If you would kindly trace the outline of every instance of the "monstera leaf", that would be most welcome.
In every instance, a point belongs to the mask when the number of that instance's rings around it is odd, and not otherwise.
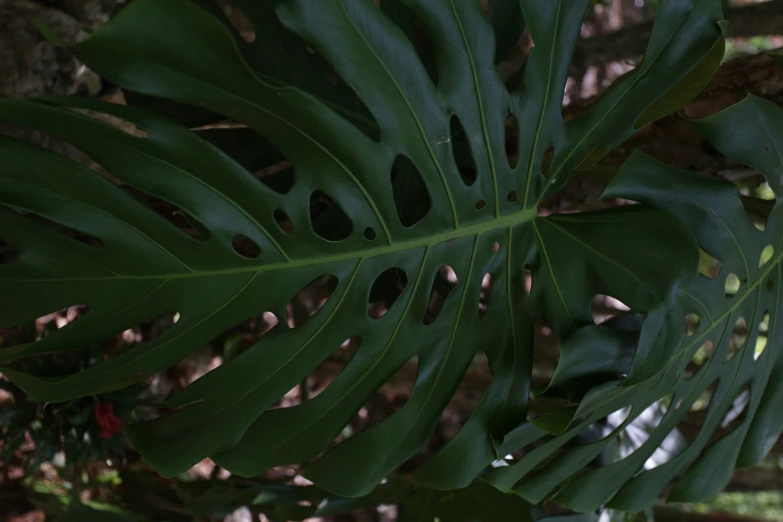
[[[257,474],[272,466],[313,461],[304,473],[322,487],[345,497],[365,494],[427,443],[440,415],[478,351],[485,351],[493,381],[464,429],[416,473],[419,481],[437,488],[464,488],[504,450],[495,443],[527,418],[535,318],[573,344],[605,336],[613,339],[599,370],[616,374],[629,370],[623,334],[591,324],[590,301],[595,294],[613,295],[641,314],[652,313],[697,275],[698,250],[692,234],[671,214],[644,204],[575,215],[538,217],[538,203],[646,123],[685,104],[707,80],[723,55],[719,2],[678,0],[662,3],[647,51],[638,67],[618,80],[584,116],[564,123],[560,108],[571,55],[589,0],[528,0],[518,3],[535,44],[518,88],[510,93],[497,71],[493,25],[475,0],[401,1],[431,45],[417,48],[395,18],[369,0],[279,1],[271,12],[263,2],[244,3],[260,41],[281,43],[278,47],[246,44],[209,10],[185,0],[136,0],[90,37],[72,46],[76,55],[105,78],[135,94],[130,106],[74,98],[36,101],[0,100],[0,119],[65,139],[101,166],[100,174],[55,154],[9,138],[0,139],[0,237],[16,254],[0,265],[0,328],[15,325],[65,307],[81,305],[90,309],[75,322],[34,343],[1,349],[2,360],[82,349],[133,327],[176,312],[177,321],[166,333],[77,374],[44,377],[4,368],[2,372],[38,401],[61,401],[120,388],[171,366],[233,326],[268,311],[281,322],[252,347],[201,378],[166,403],[163,416],[127,427],[130,442],[164,475],[177,475],[207,456],[243,477]],[[398,412],[330,449],[336,436],[384,382],[409,361],[419,368],[410,398]],[[292,408],[269,408],[348,339],[359,346],[345,368],[322,393]],[[301,64],[286,60],[292,48],[329,65],[329,78],[362,103],[347,115],[347,102],[300,78]],[[190,223],[186,234],[149,207],[151,199],[171,206]],[[194,119],[228,118],[217,127],[191,129],[176,121],[189,106]],[[452,145],[451,136],[464,136],[472,169],[461,168]],[[307,314],[291,312],[303,290],[316,296]],[[99,112],[138,128],[132,134],[93,117]],[[590,372],[585,368],[559,374],[567,381]],[[289,76],[269,71],[286,62],[292,67]],[[532,272],[532,292],[526,293],[525,270]],[[286,31],[275,41],[270,31]]]
[[[735,467],[751,466],[763,458],[783,431],[779,405],[783,397],[783,363],[777,315],[781,305],[781,239],[783,220],[780,203],[775,201],[765,221],[749,218],[734,184],[674,169],[638,153],[625,164],[606,192],[608,197],[625,197],[657,206],[677,215],[694,233],[709,265],[696,280],[673,296],[672,302],[650,315],[644,325],[626,379],[591,390],[574,415],[566,418],[562,435],[548,438],[541,425],[523,424],[507,437],[502,451],[520,450],[537,440],[546,441],[509,466],[490,472],[485,478],[503,490],[513,490],[534,503],[552,494],[556,502],[580,511],[590,511],[605,503],[618,510],[638,511],[651,506],[672,479],[680,477],[668,497],[675,502],[693,502],[707,499],[726,486]],[[777,198],[782,192],[783,111],[773,104],[751,96],[744,101],[712,117],[694,122],[716,148],[730,158],[759,169]],[[699,430],[687,441],[677,430],[686,415],[695,410],[701,414]],[[609,449],[615,456],[596,468],[594,460]],[[636,439],[630,447],[622,441],[630,436]],[[598,435],[587,441],[584,436],[592,431]],[[619,442],[626,450],[611,449]]]

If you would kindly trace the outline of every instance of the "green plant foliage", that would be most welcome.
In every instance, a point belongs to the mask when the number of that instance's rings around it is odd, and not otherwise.
[[[126,446],[120,432],[103,435],[95,410],[98,403],[95,397],[84,397],[54,404],[47,404],[33,401],[15,385],[0,379],[0,389],[8,393],[14,406],[0,410],[0,438],[3,442],[0,452],[0,461],[10,462],[18,449],[28,440],[32,439],[35,448],[25,458],[24,464],[26,473],[34,473],[42,463],[56,461],[56,455],[61,451],[63,460],[57,465],[67,467],[90,461],[122,458]],[[34,373],[41,376],[54,376],[64,372],[79,372],[93,366],[104,358],[99,349],[88,349],[83,351],[42,356],[17,360],[11,365],[14,370]],[[101,396],[100,401],[111,405],[118,422],[129,421],[138,396],[143,390],[140,385],[135,385]],[[35,341],[36,330],[22,329],[12,337],[19,343]],[[55,324],[49,323],[43,335],[56,331]]]
[[[624,165],[606,192],[607,197],[624,197],[657,206],[677,215],[694,233],[703,251],[721,264],[717,274],[705,272],[674,296],[672,302],[652,313],[643,325],[626,380],[591,389],[561,436],[551,439],[509,466],[492,471],[486,479],[503,490],[513,490],[534,503],[554,492],[554,501],[579,511],[590,511],[607,502],[610,508],[633,512],[650,507],[673,478],[680,477],[667,498],[674,502],[695,502],[709,499],[727,485],[735,467],[753,466],[766,455],[783,430],[779,406],[783,393],[783,366],[780,355],[781,332],[776,323],[780,305],[781,207],[776,201],[761,231],[746,214],[737,188],[730,183],[674,169],[637,152]],[[741,103],[695,124],[721,153],[760,170],[776,197],[782,190],[783,111],[772,103],[750,96]],[[525,423],[506,438],[503,451],[514,451],[542,437],[541,429]],[[691,410],[707,408],[698,434],[689,443],[676,432],[677,425]],[[608,417],[608,427],[583,444],[568,448],[567,443]],[[630,447],[616,452],[612,446],[626,438],[633,424],[648,431]],[[575,469],[584,467],[608,448],[613,454],[604,465],[574,476]],[[558,455],[541,470],[533,470],[545,458]]]
[[[92,501],[85,505],[75,503],[56,521],[113,522],[146,522],[150,521],[189,522],[193,520],[224,518],[240,508],[246,508],[254,515],[262,514],[273,522],[309,520],[315,517],[330,517],[375,509],[382,506],[396,508],[398,521],[439,520],[443,522],[523,522],[541,519],[541,510],[532,506],[517,496],[500,492],[485,482],[479,480],[462,489],[446,492],[427,489],[400,478],[392,479],[379,486],[370,495],[357,499],[336,497],[315,486],[294,486],[270,483],[251,485],[239,485],[230,480],[165,481],[146,475],[125,471],[120,474],[119,507]]]
[[[424,446],[469,364],[480,350],[486,353],[493,379],[475,412],[459,434],[416,472],[413,478],[433,488],[466,488],[487,465],[508,452],[497,442],[527,418],[534,320],[541,318],[563,339],[580,367],[559,372],[581,404],[576,414],[603,411],[606,393],[629,404],[646,382],[618,390],[611,382],[585,395],[585,377],[626,374],[630,336],[592,323],[589,304],[595,294],[613,295],[642,315],[678,298],[677,288],[693,284],[699,259],[696,242],[684,223],[667,212],[643,204],[575,215],[538,217],[538,204],[646,123],[681,107],[706,83],[723,54],[719,2],[674,0],[661,5],[645,57],[634,71],[620,78],[585,115],[564,123],[560,110],[571,55],[589,0],[526,0],[518,4],[535,44],[518,87],[509,93],[497,70],[493,26],[475,0],[402,0],[431,46],[412,45],[403,14],[368,0],[308,1],[238,2],[256,29],[256,42],[246,43],[224,19],[187,0],[137,0],[72,50],[89,66],[130,93],[130,107],[75,98],[32,101],[0,100],[0,120],[45,132],[70,142],[112,175],[111,179],[55,154],[9,138],[0,139],[0,236],[19,258],[0,265],[0,327],[15,325],[70,305],[90,307],[84,317],[37,342],[2,349],[3,361],[46,353],[76,351],[136,325],[176,312],[179,321],[164,335],[81,372],[51,377],[7,369],[1,370],[35,400],[55,402],[116,390],[171,366],[238,323],[269,310],[282,322],[254,345],[166,402],[167,415],[126,429],[132,444],[164,475],[173,477],[207,456],[237,475],[253,476],[275,465],[313,461],[304,473],[319,486],[342,496],[362,496]],[[385,381],[414,357],[419,371],[409,401],[398,412],[330,449],[335,437]],[[350,337],[361,344],[344,370],[321,394],[293,408],[266,410]],[[119,182],[175,206],[187,216],[196,237],[185,234],[121,188]],[[302,288],[318,289],[325,299],[313,317],[288,317],[287,306]],[[560,432],[569,426],[575,407],[521,425],[522,434]],[[121,118],[144,131],[133,135],[85,114],[85,110]],[[569,464],[552,466],[552,487],[590,461],[583,456]],[[187,129],[214,120],[216,113],[232,121],[232,129]],[[594,367],[576,352],[582,341],[600,350]],[[259,180],[250,174],[284,159],[291,164]],[[52,222],[68,228],[88,245],[44,225]],[[524,267],[532,270],[532,293],[525,294]],[[630,372],[657,372],[634,359]],[[507,135],[518,152],[506,156]]]

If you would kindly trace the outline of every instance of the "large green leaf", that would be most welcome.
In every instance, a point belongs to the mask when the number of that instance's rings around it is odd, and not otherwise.
[[[671,302],[652,313],[643,326],[626,379],[591,389],[563,435],[551,438],[509,466],[489,473],[486,479],[503,490],[514,490],[533,503],[552,495],[557,502],[579,511],[590,511],[607,502],[610,507],[634,512],[650,507],[673,478],[680,477],[668,497],[675,502],[694,502],[708,499],[726,486],[735,467],[752,466],[766,455],[783,430],[779,406],[783,393],[783,362],[777,314],[781,305],[781,237],[783,226],[780,203],[776,201],[762,231],[747,216],[737,188],[730,183],[671,168],[640,153],[635,153],[615,177],[605,196],[628,198],[660,207],[678,216],[694,232],[702,250],[721,264],[717,275],[708,271],[672,296]],[[694,122],[717,149],[730,158],[759,169],[778,198],[782,191],[783,109],[753,96],[713,117]],[[507,437],[502,451],[518,450],[547,435],[538,427],[525,423]],[[689,441],[676,431],[684,417],[704,408],[697,433]],[[549,457],[556,457],[541,469],[535,467]],[[603,454],[604,465],[596,466],[594,460]]]
[[[519,89],[509,94],[496,69],[492,26],[473,0],[404,1],[432,42],[438,82],[434,85],[404,32],[370,1],[278,1],[275,12],[284,27],[308,43],[358,95],[379,126],[380,141],[374,140],[329,102],[294,83],[284,84],[260,77],[224,23],[186,0],[136,0],[96,33],[72,47],[81,60],[114,83],[145,96],[199,106],[255,129],[292,165],[294,182],[287,192],[258,181],[239,163],[192,131],[151,111],[87,100],[0,101],[0,119],[64,138],[125,184],[182,210],[200,231],[201,241],[182,233],[111,180],[62,157],[9,138],[0,139],[0,235],[20,259],[0,265],[0,326],[14,325],[67,306],[87,305],[87,315],[35,343],[2,349],[2,360],[83,348],[139,324],[177,311],[179,320],[166,334],[80,373],[46,378],[3,368],[4,373],[38,401],[58,401],[113,390],[167,368],[238,323],[269,310],[282,322],[251,348],[200,379],[165,404],[173,410],[159,418],[127,427],[132,444],[164,475],[178,474],[207,456],[239,475],[254,475],[272,466],[307,461],[320,456],[373,393],[414,356],[419,372],[409,402],[392,416],[339,444],[309,466],[305,474],[322,487],[345,496],[363,495],[425,445],[470,362],[480,350],[487,354],[493,381],[465,428],[417,472],[418,480],[437,488],[466,487],[498,454],[494,443],[527,417],[533,320],[540,316],[562,339],[591,322],[589,300],[596,294],[610,294],[645,315],[694,278],[699,255],[692,234],[672,215],[642,204],[577,215],[537,217],[538,203],[574,173],[628,137],[650,106],[673,111],[682,100],[682,82],[706,81],[715,46],[721,42],[718,2],[676,0],[663,4],[644,60],[634,72],[621,78],[583,117],[563,123],[560,110],[570,57],[589,0],[530,0],[519,3],[535,44]],[[351,336],[362,344],[340,375],[319,395],[293,408],[266,410]],[[310,282],[323,283],[328,275],[337,280],[324,304],[308,321],[286,326],[286,304]],[[449,143],[453,116],[461,122],[475,162],[476,182],[463,182]],[[441,267],[450,266],[459,282],[437,310],[428,310],[432,287],[446,284]],[[145,130],[145,137],[131,135],[73,109],[106,112]],[[507,115],[518,121],[518,157],[512,169],[504,148]],[[94,238],[92,247],[44,226],[36,215]],[[368,316],[368,302],[380,293],[390,307],[380,319]],[[231,245],[239,234],[261,251],[251,260]],[[333,205],[314,219],[311,195],[325,192],[316,203]],[[292,235],[277,226],[279,211],[291,219]],[[540,166],[550,145],[555,151],[546,175]],[[532,269],[532,293],[525,295],[524,267]],[[480,306],[483,282],[492,280],[493,292]],[[617,367],[604,359],[599,372]],[[261,48],[256,61],[272,55]]]

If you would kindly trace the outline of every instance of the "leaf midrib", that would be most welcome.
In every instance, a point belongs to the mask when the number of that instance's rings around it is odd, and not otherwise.
[[[370,52],[376,59],[388,76],[408,108],[411,115],[416,124],[423,142],[438,173],[449,201],[452,218],[455,227],[459,227],[459,222],[455,203],[444,172],[431,146],[429,139],[419,118],[411,103],[394,76],[389,70],[384,62],[356,25],[346,9],[343,0],[339,0],[339,4],[348,22],[355,31]]]
[[[506,292],[509,315],[509,326],[512,343],[512,347],[511,351],[512,355],[511,367],[516,368],[518,353],[518,344],[516,326],[516,316],[513,305],[512,278],[511,274],[513,273],[511,260],[512,248],[513,228],[508,228],[508,240],[506,256]],[[506,390],[506,394],[497,413],[498,418],[503,413],[509,401],[512,388],[510,384]],[[523,278],[523,287],[525,283]]]
[[[193,271],[188,265],[166,248],[159,242],[137,227],[130,223],[121,219],[110,213],[102,207],[97,206],[85,200],[80,200],[61,192],[55,196],[71,202],[76,205],[82,205],[106,216],[110,219],[115,220],[141,236],[148,241],[162,252],[178,263],[189,272]],[[29,184],[40,191],[46,191],[47,189],[38,184],[25,181],[21,181],[20,184]],[[90,258],[90,261],[97,264],[113,274],[118,275],[113,270]],[[13,206],[3,201],[0,205],[7,206]],[[28,212],[36,213],[35,211],[25,207]]]
[[[405,308],[396,324],[392,333],[383,350],[375,359],[374,363],[362,373],[360,377],[356,378],[353,385],[348,388],[343,394],[328,407],[321,410],[315,415],[310,415],[307,423],[303,426],[295,431],[289,436],[277,443],[272,451],[277,451],[286,444],[326,417],[326,415],[335,409],[344,399],[350,395],[353,390],[362,384],[367,377],[384,359],[392,345],[404,321],[413,302],[421,281],[429,252],[428,247],[423,254],[419,269],[412,289]],[[291,360],[291,358],[281,365],[281,368]],[[329,321],[330,317],[325,323]]]
[[[768,267],[760,273],[757,279],[752,285],[748,285],[747,289],[742,296],[736,296],[737,301],[713,321],[710,324],[700,335],[695,336],[692,342],[682,349],[677,351],[672,357],[680,355],[688,351],[701,342],[706,336],[712,332],[714,328],[732,315],[757,288],[766,278],[772,270],[778,268],[783,258],[783,252],[782,252],[768,262]],[[700,300],[690,295],[703,307],[705,306]],[[776,250],[780,251],[781,243]],[[778,289],[782,283],[778,282]]]
[[[533,228],[537,240],[540,245],[543,259],[546,265],[557,294],[564,309],[565,315],[568,319],[572,327],[576,329],[576,325],[564,298],[556,277],[543,239],[535,223],[533,221]]]
[[[500,216],[497,176],[491,145],[489,139],[482,96],[475,64],[462,23],[454,5],[453,0],[449,0],[451,9],[460,32],[470,66],[481,124],[483,138],[487,155],[493,187],[494,199],[494,214],[496,218]],[[470,140],[469,136],[466,137]]]
[[[552,47],[549,58],[546,82],[544,88],[544,97],[538,119],[528,165],[528,170],[523,201],[523,207],[527,209],[527,204],[532,176],[534,161],[544,119],[549,101],[549,94],[554,64],[554,57],[557,46],[557,41],[560,19],[560,12],[562,4],[562,0],[558,0],[557,9],[555,15],[555,24],[553,30],[553,36]],[[540,203],[540,199],[534,206],[536,209]]]
[[[286,125],[312,143],[334,162],[354,183],[360,191],[377,217],[389,243],[393,242],[390,232],[374,201],[362,183],[358,180],[353,172],[338,158],[333,154],[331,150],[306,131],[284,117],[248,98],[243,97],[225,87],[204,79],[195,77],[196,80],[204,83],[225,93],[229,96],[238,99],[241,103],[245,103]],[[258,83],[267,88],[276,89],[279,94],[285,91],[294,91],[300,94],[304,94],[320,103],[324,103],[318,97],[311,95],[292,85],[278,87],[269,84],[259,77],[256,73],[247,63],[242,55],[241,50],[231,31],[213,17],[209,15],[210,23],[215,25],[218,31],[222,31],[229,38],[238,58],[243,65],[247,73]],[[193,77],[189,72],[183,71],[171,64],[166,64],[170,69],[187,77]],[[185,3],[191,8],[200,12],[200,7]],[[78,47],[81,41],[70,46],[71,48]]]
[[[628,275],[641,286],[646,289],[652,294],[653,290],[635,274],[625,266],[618,262],[612,259],[580,239],[558,226],[551,220],[545,220],[545,222],[552,227],[601,259],[606,262],[615,266]]]
[[[439,366],[430,386],[431,391],[436,390],[450,359],[456,336],[459,329],[461,319],[468,291],[468,284],[466,283],[460,299],[460,302],[455,315],[456,319],[453,323],[448,347],[445,352],[439,359]],[[411,432],[415,430],[433,395],[428,394],[424,399],[415,416],[408,424],[408,429],[404,437],[400,438],[391,450],[387,452],[386,458],[382,461],[376,460],[373,469],[373,473],[383,465],[385,465],[391,459],[395,459],[394,454],[408,441],[411,436]],[[478,246],[481,237],[477,235],[473,239],[473,245],[467,270],[468,278],[472,273]]]
[[[570,150],[568,154],[558,167],[552,173],[545,176],[544,191],[543,189],[535,205],[537,207],[547,195],[546,187],[554,181],[570,159],[593,132],[614,110],[639,81],[645,76],[671,43],[672,36],[678,34],[679,28],[686,20],[689,16],[685,15],[680,21],[672,30],[661,50],[649,63],[646,71],[639,70],[640,74],[631,79],[630,83],[627,89],[618,96],[616,102],[611,105],[591,127],[584,132],[579,140]],[[637,134],[638,130],[632,130],[631,135]],[[645,52],[644,59],[648,55]],[[655,103],[660,97],[651,103]],[[667,93],[664,92],[661,97]]]
[[[294,259],[289,262],[278,262],[260,266],[241,267],[217,270],[202,270],[189,273],[182,273],[139,275],[123,275],[115,277],[103,276],[99,277],[47,278],[17,278],[1,277],[0,281],[31,282],[48,282],[118,280],[181,279],[200,277],[211,277],[250,272],[259,273],[340,262],[350,260],[363,260],[373,257],[391,254],[423,247],[430,247],[447,241],[464,237],[479,235],[497,229],[512,228],[527,222],[533,222],[537,216],[536,209],[522,209],[517,212],[486,221],[406,241],[401,241],[359,251],[354,251],[315,258],[310,257]]]

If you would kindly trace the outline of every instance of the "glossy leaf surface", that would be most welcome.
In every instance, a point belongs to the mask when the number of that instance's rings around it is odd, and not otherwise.
[[[273,13],[260,3],[244,4],[261,40],[273,34],[260,30],[263,19],[287,35],[283,45],[307,41],[304,51],[322,59],[365,107],[347,115],[346,104],[303,79],[273,71],[279,57],[262,46],[241,46],[224,21],[186,0],[136,0],[96,33],[72,47],[79,58],[110,81],[141,96],[147,109],[76,99],[31,101],[0,100],[0,120],[31,127],[69,141],[111,174],[111,179],[55,154],[9,138],[0,138],[0,236],[20,257],[0,266],[0,326],[11,326],[71,305],[89,306],[86,316],[36,343],[2,349],[2,360],[79,349],[162,315],[176,313],[179,321],[164,335],[79,374],[43,377],[2,369],[4,373],[38,401],[58,401],[113,390],[170,367],[234,325],[268,310],[282,321],[259,342],[169,400],[170,414],[127,428],[131,442],[163,475],[177,475],[207,456],[238,475],[253,476],[272,466],[314,460],[305,473],[320,486],[345,497],[365,494],[424,446],[469,364],[480,350],[487,354],[493,381],[464,429],[414,475],[418,481],[437,488],[465,488],[498,454],[495,442],[526,419],[533,348],[533,320],[540,317],[563,339],[592,322],[589,300],[596,294],[613,295],[639,313],[652,312],[695,276],[699,255],[692,235],[676,217],[648,205],[638,205],[576,215],[537,217],[538,203],[575,173],[630,136],[638,123],[684,104],[681,84],[707,81],[716,46],[722,45],[717,2],[673,1],[663,4],[644,59],[634,73],[624,76],[582,117],[564,123],[560,111],[570,57],[589,1],[527,0],[519,4],[535,45],[519,88],[509,94],[497,70],[493,26],[476,1],[452,0],[403,1],[432,43],[436,84],[404,31],[370,1],[279,1]],[[373,393],[402,366],[415,357],[419,369],[410,399],[398,412],[322,454]],[[348,338],[360,338],[360,346],[344,370],[321,394],[293,408],[268,409]],[[247,139],[249,130],[265,138],[249,151],[217,129],[190,129],[172,120],[172,110],[191,105],[233,120]],[[198,239],[183,233],[122,189],[114,180],[180,208],[201,232]],[[286,306],[299,291],[314,282],[335,282],[314,316],[286,325]],[[457,116],[475,162],[475,181],[467,184],[451,150],[451,121]],[[378,317],[367,314],[377,279],[390,270],[400,277],[391,286],[398,295]],[[288,186],[253,177],[253,171],[285,158]],[[145,131],[134,136],[73,109],[84,109],[116,116]],[[44,226],[32,214],[96,239],[90,246]],[[517,121],[518,157],[506,157],[506,119]],[[446,281],[455,286],[435,311],[431,308],[432,288]],[[483,281],[492,281],[491,298],[479,308]],[[555,152],[546,175],[540,168],[549,145]],[[533,272],[532,293],[525,294],[524,266]],[[378,133],[356,121],[356,115],[373,119]],[[292,231],[280,227],[279,212],[288,217]],[[161,109],[160,100],[178,103]]]

